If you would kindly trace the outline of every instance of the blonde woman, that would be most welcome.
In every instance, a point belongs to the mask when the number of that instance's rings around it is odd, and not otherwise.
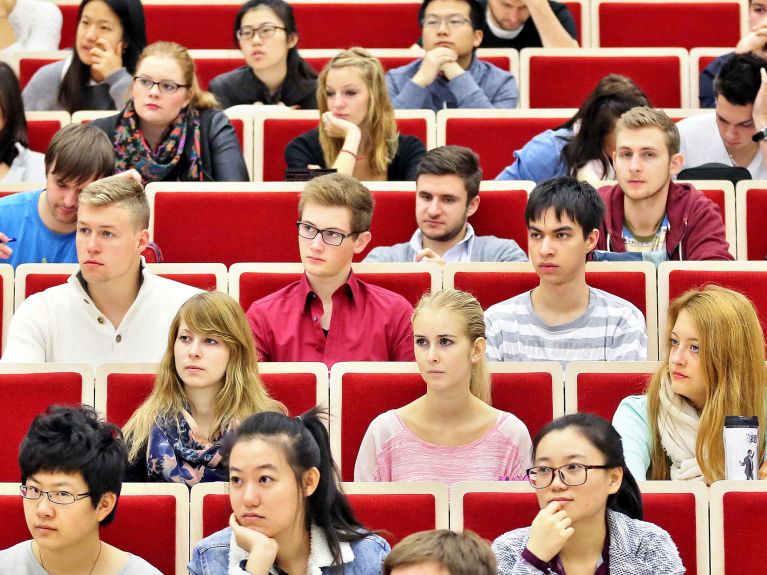
[[[282,404],[270,398],[259,377],[256,352],[248,323],[239,304],[228,295],[216,292],[204,292],[192,297],[180,308],[171,325],[166,351],[161,362],[153,391],[123,428],[129,449],[129,479],[139,481],[145,480],[179,482],[189,485],[204,481],[227,481],[228,473],[218,453],[222,436],[250,414],[263,411],[286,411]]]
[[[511,413],[500,411],[490,406],[490,378],[485,357],[485,325],[482,307],[472,295],[458,290],[443,290],[422,297],[412,316],[416,362],[426,385],[426,394],[400,409],[389,411],[375,418],[365,434],[355,466],[354,481],[440,481],[449,484],[464,480],[498,480],[500,476],[521,480],[530,461],[531,441],[526,425]]]
[[[321,117],[320,126],[299,136],[290,142],[285,151],[287,168],[332,167],[340,173],[353,176],[361,181],[414,180],[417,165],[425,151],[424,145],[417,137],[399,135],[388,93],[381,63],[362,48],[351,48],[336,55],[321,72],[318,80],[317,99]]]
[[[613,423],[623,440],[628,467],[638,480],[649,479],[702,480],[708,484],[725,478],[723,431],[726,416],[759,416],[761,438],[765,435],[765,387],[767,383],[764,338],[753,304],[740,293],[714,285],[708,285],[702,288],[690,290],[673,301],[669,306],[666,337],[668,349],[662,365],[650,380],[645,396],[629,396],[621,402],[614,416]],[[767,465],[761,465],[760,479],[767,478]],[[763,461],[764,449],[760,444],[757,460]]]
[[[157,42],[146,47],[140,55],[131,84],[131,98],[119,114],[96,120],[92,123],[102,129],[113,142],[117,172],[134,168],[141,174],[145,182],[164,181],[248,181],[249,177],[240,146],[233,127],[211,93],[201,90],[196,77],[194,62],[185,47],[172,42]]]

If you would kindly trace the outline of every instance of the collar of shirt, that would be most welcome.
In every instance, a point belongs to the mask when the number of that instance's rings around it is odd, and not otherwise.
[[[489,29],[493,35],[499,38],[508,40],[516,38],[524,29],[525,23],[522,23],[517,29],[509,30],[502,28],[495,20],[489,7],[487,8],[486,15],[486,22]]]
[[[359,298],[359,286],[358,281],[353,272],[350,272],[349,276],[344,284],[343,284],[334,292],[333,297],[341,290],[353,301]],[[300,279],[300,287],[304,294],[305,300],[304,313],[310,308],[310,302],[318,298],[316,293],[312,287],[305,272]]]
[[[470,262],[471,254],[475,237],[473,227],[467,221],[466,226],[466,232],[464,238],[445,253],[441,258],[447,263],[459,263]],[[417,229],[411,238],[409,244],[412,249],[417,253],[423,249],[423,235],[420,229]]]

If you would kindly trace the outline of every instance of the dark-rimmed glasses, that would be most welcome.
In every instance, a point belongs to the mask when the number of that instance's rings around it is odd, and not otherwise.
[[[337,246],[341,245],[346,238],[359,234],[359,232],[353,232],[346,234],[335,230],[325,229],[320,229],[310,224],[301,221],[297,221],[298,235],[303,238],[313,240],[318,234],[321,234],[322,239],[327,245]]]
[[[47,496],[50,502],[59,505],[67,505],[72,504],[79,500],[90,496],[92,493],[73,494],[69,492],[61,490],[43,491],[34,486],[20,485],[20,494],[22,498],[30,500],[39,500],[43,495]]]
[[[542,489],[550,486],[553,482],[555,472],[558,474],[563,484],[570,486],[578,486],[584,484],[587,480],[588,470],[593,469],[609,469],[610,467],[606,465],[588,465],[577,463],[571,463],[556,468],[552,468],[547,466],[537,466],[527,469],[527,476],[528,480],[533,487],[537,489]]]
[[[286,30],[285,27],[278,26],[271,24],[264,24],[256,28],[249,26],[244,26],[236,31],[236,36],[238,40],[250,40],[257,34],[262,39],[271,38],[276,32],[276,30]]]
[[[174,94],[181,88],[189,88],[190,84],[180,84],[167,80],[156,81],[144,76],[134,76],[133,80],[135,86],[136,86],[144,91],[149,92],[156,85],[158,86],[161,93],[168,95]]]

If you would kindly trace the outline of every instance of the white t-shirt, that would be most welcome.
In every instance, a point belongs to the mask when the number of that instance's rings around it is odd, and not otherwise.
[[[49,575],[47,571],[42,567],[32,551],[32,541],[28,540],[7,549],[0,551],[0,573],[6,573],[16,575]],[[115,575],[161,575],[160,571],[138,556],[129,554],[129,559],[125,566]]]

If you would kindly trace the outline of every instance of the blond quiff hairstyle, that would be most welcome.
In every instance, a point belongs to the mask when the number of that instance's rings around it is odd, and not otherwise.
[[[131,177],[124,175],[116,175],[97,180],[86,186],[79,195],[79,204],[94,207],[118,206],[126,209],[132,213],[134,222],[140,230],[149,228],[150,210],[149,203],[142,185]]]

